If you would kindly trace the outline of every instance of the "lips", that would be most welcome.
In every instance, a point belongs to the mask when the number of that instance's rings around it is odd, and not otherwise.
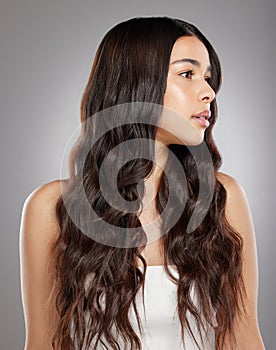
[[[211,116],[211,111],[207,110],[204,110],[204,111],[194,115],[192,117],[200,118],[201,117],[205,118],[207,121]]]
[[[193,119],[202,126],[207,127],[211,124],[209,122],[208,120],[211,116],[211,112],[208,110],[206,110],[204,111],[192,116],[192,120]]]

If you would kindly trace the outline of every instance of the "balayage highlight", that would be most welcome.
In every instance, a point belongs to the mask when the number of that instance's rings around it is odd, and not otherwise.
[[[53,349],[79,349],[88,350],[93,341],[93,350],[101,343],[106,349],[121,349],[117,340],[118,334],[131,349],[142,349],[141,340],[132,328],[128,315],[129,309],[133,306],[140,330],[141,324],[137,310],[135,297],[140,289],[144,290],[146,263],[141,253],[147,242],[146,233],[121,237],[140,243],[140,247],[121,248],[100,244],[83,233],[70,218],[64,204],[65,198],[67,203],[85,225],[89,226],[89,220],[79,199],[80,188],[84,188],[90,205],[103,220],[114,226],[130,228],[142,227],[138,215],[141,209],[138,204],[136,213],[125,213],[114,208],[105,201],[99,186],[99,171],[107,153],[119,144],[130,139],[143,138],[155,140],[157,122],[160,115],[155,111],[139,107],[137,113],[146,113],[153,125],[139,123],[123,125],[111,130],[93,144],[93,139],[99,125],[92,119],[95,113],[116,105],[133,102],[146,102],[162,106],[165,90],[171,51],[176,40],[183,36],[195,36],[202,41],[209,53],[212,74],[209,82],[216,94],[221,86],[221,67],[215,50],[202,33],[194,26],[186,22],[165,17],[136,18],[120,23],[107,33],[100,44],[95,57],[87,84],[82,97],[80,114],[82,126],[81,135],[70,153],[68,186],[55,207],[61,233],[51,249],[54,259],[54,284],[52,292],[52,301],[56,306],[60,319],[52,343]],[[196,163],[187,146],[170,144],[169,147],[183,167],[187,179],[181,178],[174,164],[175,160],[169,155],[164,174],[168,168],[175,182],[171,189],[174,200],[163,223],[163,232],[168,232],[162,237],[165,270],[177,285],[177,308],[183,336],[185,326],[193,335],[187,315],[188,311],[194,317],[201,337],[204,330],[203,317],[211,327],[216,328],[213,315],[216,310],[217,331],[216,346],[221,349],[227,332],[236,343],[232,322],[244,308],[243,301],[245,291],[242,273],[242,255],[243,241],[241,236],[229,223],[225,215],[226,191],[216,177],[221,164],[221,157],[213,139],[212,130],[217,118],[217,106],[215,98],[210,107],[212,115],[209,128],[205,131],[204,139],[212,158],[211,166],[203,158],[202,145],[192,146],[201,161]],[[127,162],[118,174],[118,190],[124,199],[130,201],[138,199],[141,206],[144,193],[143,180],[150,175],[154,167],[152,161],[139,156],[139,149],[137,158]],[[204,201],[197,203],[199,182],[198,172],[204,175],[204,190],[213,196],[206,215],[198,227],[191,234],[186,232],[189,220],[194,210],[200,212],[206,210]],[[156,205],[157,210],[160,215],[168,203],[168,178],[163,174],[160,181]],[[193,303],[189,295],[193,284],[198,296],[200,311]],[[176,266],[180,279],[175,278],[167,267],[171,264]],[[181,215],[174,226],[170,228],[170,222],[181,207]],[[90,149],[83,170],[80,165],[86,149]],[[154,148],[150,142],[147,151],[150,159],[154,154]],[[141,271],[135,264],[136,258],[141,260],[145,269]],[[114,235],[111,229],[103,233],[106,237]],[[108,166],[112,168],[111,158]],[[124,115],[128,118],[127,109]],[[125,157],[120,153],[117,157]]]

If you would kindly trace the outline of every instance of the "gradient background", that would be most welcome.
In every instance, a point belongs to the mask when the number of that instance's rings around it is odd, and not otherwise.
[[[161,2],[156,0],[124,1],[109,1],[36,0],[0,0],[0,50],[1,154],[1,176],[0,295],[0,349],[24,349],[24,322],[21,302],[19,266],[19,231],[22,206],[29,193],[42,184],[59,178],[61,159],[68,140],[79,123],[79,105],[82,92],[86,83],[96,49],[104,34],[119,21],[138,16],[168,16],[180,18],[196,25],[209,39],[217,51],[222,63],[223,82],[221,90],[218,94],[219,119],[214,131],[215,139],[223,157],[221,170],[236,178],[246,191],[255,224],[259,265],[259,322],[266,349],[275,349],[276,339],[276,312],[275,250],[276,242],[273,215],[275,211],[274,151],[275,113],[275,65],[276,4],[271,0],[194,1],[174,0]]]

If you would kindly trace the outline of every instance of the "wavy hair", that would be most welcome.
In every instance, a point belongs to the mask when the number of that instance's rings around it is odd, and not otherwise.
[[[69,159],[69,175],[67,187],[56,204],[56,213],[61,232],[52,247],[54,266],[54,282],[51,297],[60,317],[52,342],[53,349],[96,349],[100,343],[106,349],[120,349],[118,335],[130,349],[142,349],[141,339],[134,330],[129,318],[130,307],[134,308],[140,332],[142,326],[136,303],[137,292],[141,289],[144,297],[144,286],[147,264],[141,253],[147,243],[147,237],[138,217],[141,209],[144,190],[143,180],[151,173],[154,167],[154,148],[150,142],[142,155],[137,147],[134,159],[125,163],[118,173],[117,180],[118,191],[126,201],[138,203],[132,213],[120,210],[106,201],[99,184],[100,169],[105,159],[105,174],[107,178],[118,160],[125,157],[124,150],[107,157],[108,152],[125,141],[142,138],[155,140],[157,122],[160,115],[156,110],[145,110],[144,103],[162,106],[165,92],[171,51],[176,39],[185,36],[196,36],[208,50],[212,71],[209,83],[216,94],[221,86],[221,66],[214,48],[202,33],[193,25],[181,20],[164,17],[139,17],[124,21],[108,31],[98,47],[87,84],[83,93],[80,107],[81,127],[80,136],[71,151]],[[171,151],[158,187],[158,194],[155,199],[156,208],[159,214],[168,208],[163,219],[162,245],[164,249],[164,269],[177,286],[177,307],[183,341],[186,327],[200,349],[191,327],[188,312],[194,318],[200,338],[206,330],[202,318],[206,320],[207,324],[217,331],[216,346],[222,346],[228,332],[235,345],[236,341],[232,323],[244,307],[244,282],[242,274],[242,255],[243,241],[241,236],[229,223],[225,215],[226,191],[216,176],[222,162],[220,154],[213,139],[212,130],[217,118],[217,106],[215,98],[211,103],[210,127],[205,130],[204,140],[212,159],[211,167],[204,157],[202,145],[190,146],[172,144],[168,146]],[[131,123],[117,126],[94,141],[99,126],[93,117],[96,113],[117,105],[141,101],[136,110],[138,114],[146,114],[153,124]],[[99,242],[79,228],[85,227],[103,238],[115,237],[115,228],[138,229],[131,234],[132,245],[114,247]],[[93,226],[93,221],[86,209],[80,194],[83,190],[90,205],[104,223],[110,223],[100,232],[100,226]],[[206,214],[200,225],[190,232],[186,232],[192,214],[195,210]],[[207,209],[205,200],[199,201],[199,173],[203,175],[202,186],[211,199]],[[189,296],[193,285],[197,294],[199,305],[195,305]],[[181,176],[175,165],[175,158],[185,172],[186,180]],[[172,275],[169,267],[170,263],[176,266],[179,278]],[[122,244],[129,240],[130,235],[122,234],[119,239]],[[135,262],[139,258],[145,269],[140,271]],[[122,116],[128,121],[128,110],[123,108]],[[171,228],[170,224],[177,212],[179,216]],[[192,155],[191,148],[198,156],[197,163]],[[169,201],[169,191],[174,201]],[[166,175],[170,172],[170,184]],[[215,310],[217,324],[213,319]],[[73,220],[72,212],[79,224]]]

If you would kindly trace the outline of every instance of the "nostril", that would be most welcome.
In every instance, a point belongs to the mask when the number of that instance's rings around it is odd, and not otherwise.
[[[206,96],[202,99],[206,99],[210,100],[212,98],[210,96]]]

